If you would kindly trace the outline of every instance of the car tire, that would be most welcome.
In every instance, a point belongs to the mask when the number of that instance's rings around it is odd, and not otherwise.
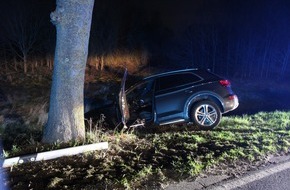
[[[190,114],[192,122],[197,125],[199,129],[204,130],[208,130],[212,129],[218,125],[221,119],[221,112],[219,106],[215,103],[211,101],[202,101],[197,103],[192,107],[191,112],[191,114]]]

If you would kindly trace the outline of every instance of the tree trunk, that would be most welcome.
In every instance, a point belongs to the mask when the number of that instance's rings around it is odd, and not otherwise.
[[[27,56],[25,53],[23,56],[23,62],[24,68],[23,66],[24,74],[27,74]]]
[[[103,71],[104,67],[104,55],[101,55],[100,68],[101,71]]]
[[[88,47],[90,30],[94,0],[57,0],[57,8],[51,15],[51,20],[56,26],[57,38],[54,62],[53,78],[50,99],[50,104],[48,117],[48,121],[44,129],[43,142],[51,143],[58,142],[67,142],[71,140],[83,140],[85,136],[83,96],[85,69],[88,52]]]

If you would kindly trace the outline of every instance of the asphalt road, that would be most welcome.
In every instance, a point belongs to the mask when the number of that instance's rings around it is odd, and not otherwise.
[[[242,187],[235,188],[234,190],[289,190],[290,188],[290,168],[283,171],[273,174],[269,176],[253,182],[247,184],[242,186]]]
[[[290,190],[290,160],[286,160],[288,161],[282,162],[282,163],[265,168],[258,171],[248,173],[248,174],[239,178],[234,179],[222,182],[223,183],[218,184],[218,183],[206,188],[206,189],[217,190]]]

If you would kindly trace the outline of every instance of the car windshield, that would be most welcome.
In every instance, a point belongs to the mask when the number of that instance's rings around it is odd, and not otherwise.
[[[127,94],[127,98],[130,99],[134,98],[141,97],[149,93],[152,89],[153,82],[151,81],[145,81],[147,82],[143,82],[134,86],[128,90],[126,94]]]

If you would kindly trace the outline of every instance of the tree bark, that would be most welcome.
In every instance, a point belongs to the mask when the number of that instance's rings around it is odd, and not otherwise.
[[[83,94],[85,70],[88,53],[88,46],[94,0],[57,0],[56,2],[57,6],[55,11],[51,13],[51,22],[56,25],[57,37],[54,62],[53,75],[50,99],[50,104],[48,117],[48,121],[44,129],[43,137],[42,141],[46,143],[63,142],[67,142],[71,140],[83,140],[85,137],[84,114],[83,100],[84,100]]]

